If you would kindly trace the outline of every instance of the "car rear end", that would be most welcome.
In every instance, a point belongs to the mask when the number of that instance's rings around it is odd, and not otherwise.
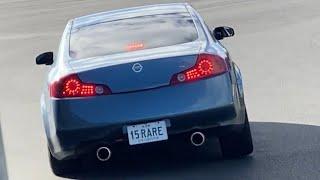
[[[70,41],[68,66],[69,71],[50,83],[49,100],[52,112],[52,122],[46,124],[46,129],[49,141],[49,147],[53,156],[58,159],[66,159],[78,156],[89,151],[89,147],[93,147],[97,144],[104,144],[109,148],[118,143],[125,143],[129,146],[160,141],[165,141],[178,134],[189,134],[198,131],[216,134],[218,130],[212,131],[216,128],[243,125],[244,121],[243,114],[244,110],[239,99],[238,91],[232,79],[231,66],[226,56],[222,56],[218,50],[206,50],[212,45],[201,26],[196,24],[200,22],[189,14],[191,13],[186,9],[180,12],[160,14],[154,14],[108,21],[90,25],[82,25],[75,22],[70,31]]]

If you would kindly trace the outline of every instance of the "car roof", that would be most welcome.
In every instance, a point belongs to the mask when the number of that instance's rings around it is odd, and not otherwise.
[[[72,20],[72,28],[78,29],[79,28],[96,24],[103,22],[112,21],[121,19],[137,17],[142,16],[159,14],[180,13],[187,13],[189,12],[187,8],[187,6],[191,6],[187,3],[171,3],[169,4],[159,4],[143,6],[138,7],[128,8],[110,11],[102,12],[84,16],[78,17]]]

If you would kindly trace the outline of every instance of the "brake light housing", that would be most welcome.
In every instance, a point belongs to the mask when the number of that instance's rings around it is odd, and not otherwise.
[[[65,98],[84,97],[88,97],[106,95],[111,94],[111,90],[105,85],[96,84],[92,83],[85,83],[81,81],[77,74],[72,74],[67,76],[66,76],[56,81],[50,85],[50,95],[51,97],[60,98]]]
[[[228,71],[227,65],[224,59],[219,56],[210,54],[199,54],[197,58],[196,64],[192,67],[186,70],[176,74],[172,77],[171,82],[172,85],[182,83],[194,81],[211,77],[219,75],[224,73]]]

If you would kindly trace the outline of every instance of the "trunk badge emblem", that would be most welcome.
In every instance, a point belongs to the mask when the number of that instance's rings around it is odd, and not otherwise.
[[[132,70],[137,73],[141,72],[143,68],[143,67],[140,63],[136,63],[132,66]]]

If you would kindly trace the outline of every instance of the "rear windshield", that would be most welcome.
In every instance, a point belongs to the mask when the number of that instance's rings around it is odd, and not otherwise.
[[[197,31],[192,19],[188,13],[173,13],[171,14],[164,14],[143,16],[106,22],[101,23],[78,28],[77,29],[73,28],[71,32],[70,43],[70,56],[74,59],[80,59],[101,56],[124,52],[155,48],[179,44],[190,42],[196,40],[198,37]]]

